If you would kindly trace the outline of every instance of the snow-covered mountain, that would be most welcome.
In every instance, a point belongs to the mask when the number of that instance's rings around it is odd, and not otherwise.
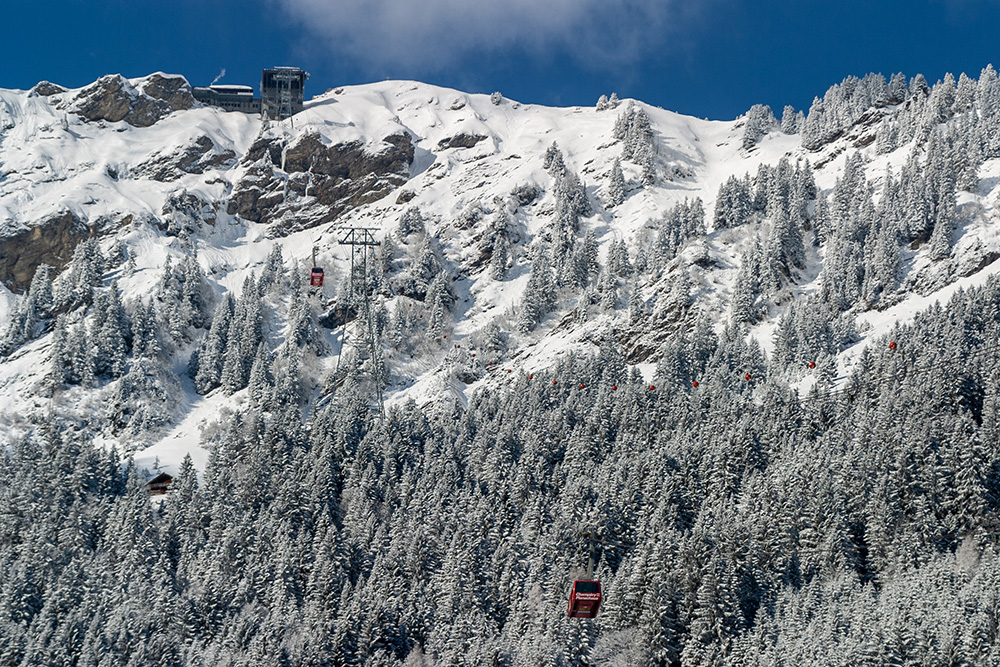
[[[702,121],[613,96],[587,108],[553,109],[403,81],[330,90],[281,123],[197,105],[181,76],[105,77],[78,91],[42,82],[29,91],[0,91],[0,633],[0,663],[20,665],[439,665],[998,664],[1000,461],[1000,279],[1000,79],[991,67],[975,79],[847,78],[802,112],[786,107],[780,121],[760,104],[732,122]],[[568,617],[569,586],[591,576],[601,582],[601,611],[594,620]],[[344,230],[362,227],[377,241],[351,274]],[[169,493],[148,495],[146,471],[173,474]],[[326,271],[322,289],[308,286],[313,267]]]
[[[197,104],[183,78],[160,74],[130,81],[112,75],[78,91],[43,83],[28,91],[0,91],[0,277],[5,285],[0,313],[8,333],[0,380],[3,429],[14,433],[23,414],[43,409],[53,391],[81,411],[94,410],[119,389],[124,368],[51,389],[50,375],[59,312],[68,328],[92,326],[94,299],[69,299],[23,324],[27,290],[40,264],[62,271],[54,290],[78,289],[83,240],[96,238],[105,260],[93,287],[106,294],[114,282],[134,329],[135,303],[152,301],[163,330],[171,316],[162,302],[165,267],[194,257],[208,287],[201,314],[161,346],[169,377],[162,415],[148,428],[101,427],[100,440],[139,451],[138,463],[175,469],[188,451],[204,464],[201,433],[221,411],[248,401],[247,392],[196,384],[190,355],[204,346],[215,307],[226,293],[238,298],[249,275],[260,277],[278,248],[293,285],[305,281],[314,254],[328,280],[308,298],[321,335],[303,380],[304,410],[337,385],[330,377],[337,366],[350,247],[338,244],[339,228],[374,227],[380,274],[370,280],[377,314],[384,319],[385,401],[447,405],[546,368],[567,351],[593,352],[612,344],[650,381],[673,336],[707,320],[718,333],[730,322],[742,323],[764,352],[789,360],[784,380],[805,392],[820,375],[836,384],[869,342],[962,286],[979,283],[1000,269],[999,160],[983,154],[975,181],[959,192],[944,252],[928,240],[938,212],[927,211],[927,226],[899,231],[889,283],[875,291],[859,277],[854,296],[829,307],[837,341],[789,358],[789,349],[774,350],[779,324],[797,305],[831,291],[830,253],[852,254],[831,240],[852,215],[851,194],[834,190],[839,181],[860,180],[871,216],[893,217],[875,209],[890,189],[925,187],[940,142],[961,151],[955,132],[984,136],[985,130],[959,126],[970,108],[989,118],[989,71],[979,83],[900,84],[872,76],[833,87],[806,115],[787,110],[781,126],[764,107],[734,121],[704,121],[634,101],[601,102],[597,107],[551,108],[398,80],[336,89],[314,98],[302,113],[280,123]],[[290,290],[267,297],[266,348],[273,354],[288,336]],[[533,265],[545,263],[552,284],[547,304],[525,321]],[[793,207],[793,252],[775,249],[780,217],[768,196]],[[862,258],[876,245],[874,232],[851,239]],[[361,336],[360,318],[348,326],[349,337]],[[823,368],[801,371],[805,357]]]

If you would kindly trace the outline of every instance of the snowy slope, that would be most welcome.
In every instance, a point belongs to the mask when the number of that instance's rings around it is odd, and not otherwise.
[[[626,309],[585,319],[571,317],[576,299],[563,301],[531,335],[514,334],[511,323],[529,277],[528,247],[553,222],[553,180],[543,167],[544,152],[555,141],[569,169],[580,175],[595,213],[583,219],[581,233],[593,231],[605,256],[611,242],[645,243],[650,222],[684,199],[702,198],[711,233],[691,243],[673,263],[695,273],[695,306],[723,327],[740,258],[751,230],[712,231],[710,223],[718,189],[729,177],[755,173],[760,164],[775,164],[783,157],[821,162],[815,176],[820,189],[830,190],[852,149],[845,141],[812,154],[801,147],[798,136],[772,132],[749,152],[742,146],[743,121],[705,121],[641,104],[651,120],[658,168],[674,177],[643,188],[639,165],[622,162],[629,195],[621,206],[604,208],[609,172],[622,147],[612,132],[623,107],[599,112],[592,108],[552,108],[470,94],[414,82],[391,81],[341,88],[315,98],[292,120],[263,126],[258,118],[204,107],[174,112],[146,128],[122,122],[85,122],[72,111],[77,90],[44,97],[23,91],[0,90],[0,232],[10,235],[68,211],[101,236],[104,249],[125,242],[135,262],[134,270],[114,269],[105,280],[117,279],[126,298],[150,294],[169,255],[175,260],[195,252],[217,293],[238,293],[247,275],[259,272],[272,248],[279,244],[289,266],[308,267],[314,248],[329,277],[321,297],[332,304],[338,280],[346,271],[346,249],[337,243],[337,227],[355,225],[377,228],[378,239],[394,231],[405,208],[417,207],[427,221],[427,230],[439,243],[458,296],[452,337],[410,359],[388,352],[392,378],[387,403],[463,401],[483,386],[501,386],[513,376],[546,368],[568,350],[595,351],[594,340],[627,326]],[[373,151],[384,138],[403,133],[411,138],[414,152],[405,184],[374,201],[350,209],[334,221],[276,238],[266,224],[249,222],[227,213],[227,202],[253,165],[241,159],[258,140],[282,141],[288,147],[313,134],[327,147],[361,142]],[[914,292],[888,310],[860,314],[863,341],[843,353],[838,372],[845,373],[864,345],[961,286],[975,285],[1000,270],[1000,262],[971,266],[982,257],[1000,251],[997,203],[1000,192],[1000,161],[983,165],[981,192],[961,195],[962,221],[947,277],[934,278],[943,269],[915,250],[906,259],[906,284]],[[190,382],[182,382],[175,421],[135,456],[139,466],[174,470],[188,451],[202,467],[207,455],[200,444],[203,430],[224,411],[246,400],[242,394],[198,396]],[[512,189],[534,184],[544,194],[513,214],[521,241],[511,248],[512,262],[505,281],[494,281],[484,267],[467,270],[471,250],[482,230],[461,220],[476,207],[486,216],[504,206]],[[0,363],[0,438],[13,436],[20,414],[47,409],[35,390],[45,367],[50,335],[44,335]],[[463,342],[494,319],[508,327],[510,346],[507,356],[466,385],[448,374]],[[213,206],[215,221],[186,236],[169,236],[158,225],[171,194],[187,192]],[[152,179],[153,166],[187,150],[205,136],[219,160],[196,173],[177,171],[167,180]],[[817,291],[823,250],[810,252],[810,263],[789,289],[790,298]],[[868,177],[877,183],[888,167],[897,171],[908,155],[905,147],[880,157],[868,149]],[[768,350],[777,311],[751,331]],[[77,388],[59,399],[84,410],[94,398]],[[670,283],[665,277],[644,285],[643,296],[650,301]],[[323,361],[325,372],[335,366],[338,331],[328,333],[333,352]],[[413,306],[405,296],[386,300],[388,311]],[[4,290],[0,318],[5,321],[15,297]],[[707,252],[715,261],[708,268],[692,264],[698,252]],[[655,358],[640,366],[651,377]],[[459,136],[469,147],[449,146]]]

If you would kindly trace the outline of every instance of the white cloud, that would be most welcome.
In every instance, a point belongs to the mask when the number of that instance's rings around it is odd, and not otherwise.
[[[389,68],[400,73],[438,71],[460,64],[466,58],[527,54],[538,58],[564,54],[577,59],[610,66],[626,64],[653,50],[667,48],[678,24],[694,11],[692,5],[705,5],[705,0],[680,3],[675,0],[275,0],[312,35],[321,39],[336,53],[343,54],[372,69]]]

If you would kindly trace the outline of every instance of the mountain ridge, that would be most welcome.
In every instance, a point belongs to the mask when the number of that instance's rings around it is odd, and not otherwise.
[[[7,121],[1,147],[0,213],[8,244],[17,243],[12,230],[38,237],[31,220],[65,219],[75,240],[99,236],[103,248],[128,255],[131,268],[114,268],[102,279],[104,288],[116,277],[125,299],[150,293],[168,255],[177,261],[194,252],[207,276],[216,301],[237,289],[278,246],[300,274],[315,247],[331,281],[343,274],[344,255],[333,234],[338,225],[376,226],[380,238],[392,237],[398,255],[385,263],[389,276],[405,277],[420,252],[415,239],[401,239],[396,228],[407,211],[416,211],[453,294],[452,341],[473,340],[497,321],[509,346],[504,366],[528,373],[549,366],[560,352],[596,350],[595,342],[614,340],[650,380],[668,342],[678,329],[692,326],[698,312],[720,324],[727,319],[745,256],[774,226],[767,212],[733,228],[720,228],[710,220],[725,182],[782,162],[814,160],[818,192],[832,194],[851,155],[861,154],[877,188],[907,163],[908,145],[878,155],[870,129],[906,105],[875,107],[814,151],[803,149],[799,135],[780,132],[776,121],[752,114],[733,121],[702,121],[625,99],[615,108],[550,108],[405,81],[342,87],[316,97],[291,121],[274,123],[181,101],[146,127],[77,114],[96,97],[142,96],[151,86],[184,92],[177,77],[159,73],[138,79],[108,77],[80,90],[57,89],[44,97],[30,92],[0,91]],[[542,320],[541,333],[517,331],[518,303],[525,296],[535,246],[557,247],[563,176],[545,163],[554,154],[571,180],[579,174],[582,202],[568,242],[575,247],[589,231],[596,243],[598,272],[620,245],[633,260],[663,236],[663,227],[684,202],[701,199],[704,232],[669,241],[678,254],[633,278],[593,273],[578,288],[559,286],[558,305]],[[990,159],[982,168],[989,191],[959,194],[963,225],[948,274],[914,250],[902,275],[925,297],[961,276],[992,274],[1000,243],[991,227],[1000,164]],[[440,339],[434,348],[421,348],[414,363],[389,350],[390,404],[414,397],[429,404],[449,395],[463,405],[472,390],[499,382],[491,373],[460,371],[470,384],[454,381],[455,365],[464,366]],[[825,247],[807,246],[801,268],[791,267],[759,324],[752,317],[750,333],[767,353],[785,304],[820,289]],[[407,287],[408,297],[386,283],[374,286],[391,315],[404,306],[424,307],[430,274]],[[509,255],[500,281],[488,276],[498,223]],[[662,314],[636,327],[624,307],[636,298]],[[608,178],[620,163],[624,190],[621,203],[611,204]],[[336,332],[327,331],[327,348],[316,372],[328,372],[335,358]],[[337,306],[338,296],[329,284],[315,305],[319,312]],[[888,319],[871,315],[863,340],[888,329]],[[37,254],[37,262],[69,263],[66,249]],[[9,369],[5,383],[17,394],[31,395]],[[661,299],[679,289],[682,304],[664,309]],[[7,292],[0,318],[16,309],[17,299]],[[766,131],[750,142],[747,125],[763,122]],[[817,215],[815,199],[803,210],[807,227]],[[177,354],[188,355],[201,334],[197,330]],[[833,375],[844,377],[851,365],[844,354]],[[27,275],[23,268],[15,285],[27,290]],[[182,435],[186,442],[199,436],[189,428]],[[186,359],[173,362],[182,377]],[[639,129],[626,127],[635,116]]]
[[[14,664],[450,665],[999,664],[1000,386],[994,365],[1000,345],[1000,78],[988,67],[979,78],[848,77],[805,112],[755,106],[734,122],[699,121],[631,101],[557,110],[412,83],[384,82],[330,92],[282,124],[197,106],[151,119],[147,80],[105,79],[118,121],[85,120],[72,110],[81,92],[38,86],[37,94],[1,91],[0,182],[1,257],[22,257],[21,294],[0,293],[0,662]],[[585,576],[602,584],[601,611],[592,621],[566,617],[568,587]],[[376,239],[358,268],[342,235],[359,226]],[[162,471],[173,477],[166,494],[145,484]],[[64,243],[34,222],[51,221],[73,237]],[[308,284],[324,268],[323,288]]]

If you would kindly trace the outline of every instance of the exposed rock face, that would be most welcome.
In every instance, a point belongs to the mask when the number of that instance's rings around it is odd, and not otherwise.
[[[268,162],[261,162],[249,168],[235,188],[227,205],[227,212],[255,222],[261,222],[281,204],[284,198],[281,188],[281,179],[275,172],[274,167]]]
[[[463,133],[460,133],[454,136],[444,139],[439,142],[437,147],[440,151],[452,148],[471,148],[488,137],[483,135]]]
[[[29,96],[49,96],[66,92],[67,89],[47,81],[41,81],[34,86],[29,92]]]
[[[252,164],[261,160],[266,154],[271,164],[280,166],[285,144],[277,140],[265,138],[258,138],[246,152],[241,162],[246,165]]]
[[[183,76],[165,76],[161,74],[153,74],[147,78],[142,87],[142,91],[146,95],[167,105],[171,111],[190,109],[193,105],[194,101],[189,83]]]
[[[308,134],[286,149],[276,140],[258,140],[245,155],[244,162],[251,165],[235,189],[227,207],[228,212],[252,221],[272,224],[271,235],[280,236],[330,221],[352,208],[378,200],[407,181],[414,152],[412,140],[408,134],[390,135],[376,145],[357,141],[326,146],[318,134]]]
[[[75,111],[83,119],[89,121],[105,120],[111,122],[124,121],[136,127],[148,127],[174,111],[191,108],[194,102],[189,85],[183,77],[171,77],[155,74],[147,78],[141,88],[137,88],[120,75],[108,75],[81,91],[74,101]]]
[[[93,231],[84,224],[72,212],[65,212],[46,220],[35,226],[0,240],[0,279],[8,288],[17,293],[22,293],[29,287],[37,267],[44,263],[59,269],[64,268],[72,258],[74,249],[79,242],[93,235]]]
[[[396,134],[384,138],[381,144],[367,145],[359,141],[337,144],[326,148],[318,134],[311,133],[302,137],[296,145],[289,147],[286,153],[284,169],[289,173],[312,171],[316,175],[326,176],[335,180],[357,180],[373,174],[383,176],[405,176],[413,156],[413,145],[409,134]]]
[[[208,136],[202,135],[185,148],[173,153],[158,153],[134,171],[135,176],[163,182],[175,181],[186,174],[201,174],[210,169],[225,168],[233,165],[238,157],[233,150],[220,150]]]

